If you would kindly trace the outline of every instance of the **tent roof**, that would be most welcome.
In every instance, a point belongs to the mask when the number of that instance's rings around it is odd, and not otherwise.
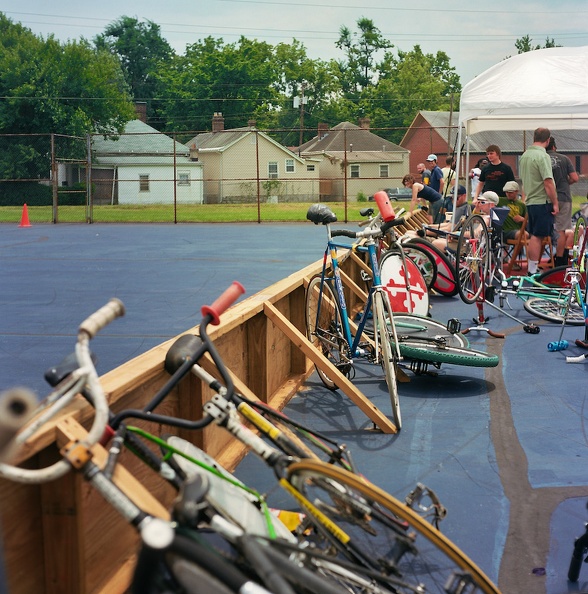
[[[465,85],[462,91],[460,103],[459,122],[466,126],[467,135],[486,130],[499,130],[534,129],[538,127],[546,127],[552,129],[588,129],[588,46],[576,47],[562,47],[542,49],[516,55],[493,66]]]

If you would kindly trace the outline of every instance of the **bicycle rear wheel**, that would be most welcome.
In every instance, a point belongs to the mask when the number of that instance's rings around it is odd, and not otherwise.
[[[381,290],[376,290],[374,294],[374,310],[376,325],[375,334],[379,339],[379,354],[384,371],[390,397],[394,423],[399,431],[401,428],[401,416],[396,375],[396,361],[392,350],[393,338],[393,334],[390,329],[389,322],[391,318],[391,313],[388,308],[387,301],[384,297]]]
[[[469,341],[462,333],[450,333],[445,326],[441,323],[429,318],[405,314],[394,314],[395,321],[401,355],[406,359],[411,359],[435,363],[445,363],[475,367],[496,367],[499,362],[499,356],[469,348]]]
[[[576,220],[574,232],[574,246],[578,246],[578,251],[577,255],[578,259],[579,264],[585,253],[586,249],[586,242],[588,238],[588,234],[587,223],[585,216],[581,213]]]
[[[305,309],[306,319],[307,336],[314,346],[322,352],[325,357],[343,373],[346,374],[350,365],[350,357],[349,346],[342,333],[341,326],[342,315],[339,304],[327,279],[323,283],[322,276],[319,274],[311,278],[306,293],[306,305]],[[329,389],[336,390],[338,385],[320,367],[315,365],[316,370],[323,384]]]
[[[490,243],[488,229],[482,217],[478,215],[471,215],[464,223],[461,229],[457,247],[456,262],[458,289],[462,301],[469,304],[475,303],[483,293],[487,279],[489,266]]]
[[[565,281],[566,273],[569,268],[568,266],[560,266],[543,272],[535,278],[536,280],[542,284],[552,287],[570,287],[570,283]],[[586,271],[584,271],[581,276],[580,283],[581,288],[585,291],[586,285]]]
[[[415,238],[403,245],[417,245],[428,251],[434,258],[437,265],[437,277],[433,285],[433,289],[438,293],[444,296],[451,297],[457,294],[458,290],[455,267],[446,255],[429,241],[423,239]]]
[[[380,272],[381,282],[389,297],[391,307],[393,311],[416,313],[422,315],[427,315],[429,308],[429,298],[427,284],[420,270],[412,259],[397,251],[390,251],[382,257],[380,264]]]
[[[524,306],[525,310],[535,316],[548,321],[558,323],[562,323],[565,319],[567,324],[577,326],[585,325],[585,319],[583,309],[575,303],[571,304],[568,312],[568,296],[564,298],[558,299],[549,299],[537,297],[531,298],[524,302]]]
[[[375,569],[382,574],[382,583],[388,585],[394,583],[393,591],[402,594],[421,592],[484,594],[498,594],[498,590],[486,575],[459,549],[448,539],[407,506],[363,478],[338,468],[312,461],[303,461],[290,465],[287,471],[290,484],[339,528],[341,548],[359,564]],[[326,526],[320,525],[317,530],[324,531]],[[309,512],[309,518],[318,519]]]

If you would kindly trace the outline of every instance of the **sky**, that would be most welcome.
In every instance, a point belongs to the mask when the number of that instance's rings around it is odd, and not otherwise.
[[[303,43],[310,59],[344,59],[344,55],[335,45],[341,27],[346,26],[354,33],[357,20],[367,17],[395,47],[406,52],[418,44],[425,53],[446,52],[463,85],[485,70],[506,57],[517,53],[514,42],[528,34],[535,44],[545,45],[546,37],[563,46],[588,46],[588,0],[497,0],[485,3],[458,0],[414,5],[408,0],[306,0],[296,2],[281,0],[207,0],[203,1],[165,0],[158,2],[139,0],[84,2],[69,0],[26,0],[0,0],[0,13],[45,37],[52,34],[61,41],[83,38],[90,39],[102,32],[108,24],[124,16],[152,21],[160,26],[162,35],[178,54],[183,54],[187,45],[210,36],[223,39],[225,43],[234,43],[242,36],[272,44],[291,43],[294,38]]]

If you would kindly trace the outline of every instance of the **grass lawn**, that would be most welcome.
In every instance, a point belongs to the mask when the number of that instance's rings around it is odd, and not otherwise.
[[[305,222],[309,203],[283,203],[276,204],[233,204],[178,205],[176,211],[171,205],[129,206],[94,206],[93,211],[93,223],[196,223],[215,222],[219,223],[236,222]],[[82,206],[60,206],[58,212],[58,223],[86,223],[86,209]],[[48,206],[27,207],[29,223],[52,223],[52,208]],[[23,215],[23,207],[0,207],[0,223],[10,223],[19,224]],[[352,222],[361,220],[359,213],[360,209],[373,204],[365,202],[352,202],[347,205],[347,220]],[[330,202],[326,205],[333,210],[341,222],[345,221],[345,203]],[[574,213],[586,200],[585,196],[573,196]],[[408,202],[393,203],[396,210],[408,207]]]

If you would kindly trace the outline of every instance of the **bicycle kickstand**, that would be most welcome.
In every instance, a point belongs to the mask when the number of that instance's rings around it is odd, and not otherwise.
[[[500,333],[495,332],[485,326],[485,325],[489,319],[484,316],[484,307],[485,299],[479,299],[476,301],[476,305],[478,312],[478,317],[472,320],[478,325],[462,330],[462,334],[466,334],[471,331],[482,331],[488,333],[490,337],[499,338],[505,338],[505,335]]]

